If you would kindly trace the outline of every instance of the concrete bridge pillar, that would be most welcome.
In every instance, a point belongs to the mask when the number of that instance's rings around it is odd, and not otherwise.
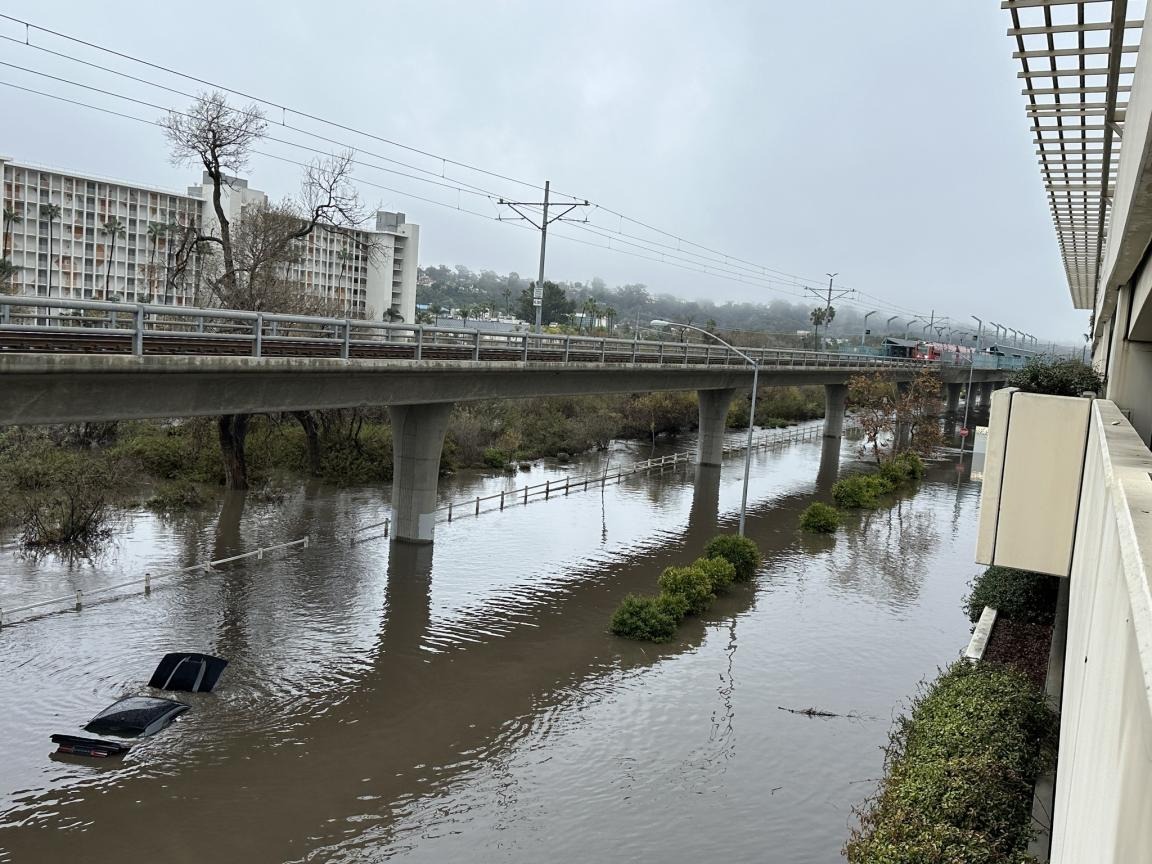
[[[697,464],[705,466],[720,466],[722,462],[723,449],[727,415],[736,392],[735,388],[698,390],[699,416],[699,426]]]
[[[893,447],[894,451],[899,452],[908,448],[911,443],[911,435],[912,429],[910,424],[906,422],[898,422],[894,431],[894,438]],[[899,381],[896,386],[900,398],[903,398],[911,388],[911,382],[905,381]]]
[[[825,394],[825,400],[824,437],[838,439],[842,437],[847,402],[848,388],[847,384],[824,384]]]
[[[452,403],[435,403],[416,405],[389,405],[393,436],[393,451],[392,532],[396,541],[427,544],[433,541],[440,459]]]
[[[945,414],[952,415],[958,413],[960,395],[963,387],[962,383],[948,383],[946,386],[946,403]]]

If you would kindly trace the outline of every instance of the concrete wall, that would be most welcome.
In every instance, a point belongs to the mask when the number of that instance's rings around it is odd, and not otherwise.
[[[1113,403],[1100,400],[1093,405],[1070,581],[1069,616],[1051,861],[1055,864],[1126,864],[1147,860],[1152,844],[1152,597],[1148,565],[1152,558],[1152,455]]]

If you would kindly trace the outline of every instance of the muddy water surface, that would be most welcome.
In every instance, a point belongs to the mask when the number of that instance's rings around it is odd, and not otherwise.
[[[959,601],[970,578],[977,490],[949,464],[938,464],[917,494],[850,523],[834,540],[808,539],[796,532],[797,514],[832,482],[834,459],[816,440],[758,452],[753,463],[748,530],[766,553],[760,574],[659,646],[622,641],[605,632],[611,611],[627,592],[653,590],[661,568],[694,559],[718,525],[733,529],[740,496],[741,456],[717,470],[684,468],[439,526],[434,549],[349,540],[387,512],[387,489],[299,488],[278,504],[229,498],[206,514],[174,520],[129,514],[110,549],[90,562],[24,559],[8,537],[0,552],[0,597],[6,607],[310,535],[310,547],[173,581],[162,588],[0,629],[0,862],[165,860],[170,862],[571,861],[836,861],[856,804],[871,790],[894,712],[919,681],[956,656],[968,636]],[[110,765],[53,760],[48,735],[73,730],[121,695],[140,692],[163,652],[202,649],[232,661],[215,694],[184,696],[194,707],[174,726]],[[592,456],[583,464],[511,477],[458,476],[443,484],[446,500],[597,467]],[[844,716],[816,720],[779,709],[810,706]],[[649,455],[621,448],[613,464]]]

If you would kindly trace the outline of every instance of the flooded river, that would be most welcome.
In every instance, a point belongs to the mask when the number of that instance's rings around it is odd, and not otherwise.
[[[171,581],[153,590],[3,628],[0,640],[0,862],[375,862],[702,861],[835,862],[854,807],[872,790],[893,715],[919,682],[959,654],[969,630],[959,606],[972,565],[978,488],[947,463],[936,464],[918,494],[851,522],[834,540],[807,538],[795,530],[799,512],[814,498],[826,497],[836,462],[816,438],[755,453],[747,530],[766,554],[761,574],[682,627],[675,642],[657,646],[618,640],[605,630],[613,608],[629,592],[652,592],[662,567],[692,561],[720,525],[735,530],[743,455],[731,456],[721,471],[685,467],[438,526],[435,548],[350,540],[387,513],[387,488],[301,488],[274,504],[229,497],[203,514],[168,521],[142,512],[125,517],[108,551],[84,563],[22,557],[9,537],[0,549],[0,597],[7,607],[309,536],[311,545]],[[204,650],[232,661],[215,693],[182,696],[194,707],[170,728],[109,764],[51,759],[50,733],[73,732],[116,697],[141,692],[160,656],[171,650]],[[446,501],[597,467],[599,455],[580,464],[544,467],[513,477],[457,476],[441,485]],[[818,708],[844,716],[812,719],[780,708]],[[650,454],[620,445],[613,465]],[[842,460],[854,459],[855,444],[844,441]]]

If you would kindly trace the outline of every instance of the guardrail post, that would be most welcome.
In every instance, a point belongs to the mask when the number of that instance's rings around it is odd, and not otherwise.
[[[76,590],[75,595],[75,611],[81,611],[83,602],[83,595],[81,590]]]
[[[110,321],[109,326],[111,329],[115,329],[117,325],[117,314],[115,309],[110,310]]]
[[[632,363],[634,366],[637,362],[638,344],[638,340],[634,339],[633,346],[632,359]]]
[[[480,496],[477,496],[475,504],[475,515],[478,516],[480,512]]]
[[[550,480],[547,480],[545,487],[545,500],[549,500],[550,488]]]
[[[350,340],[351,322],[347,317],[344,321],[343,332],[343,340],[341,350],[341,359],[349,359],[350,355]]]
[[[688,343],[685,341],[683,345],[683,366],[686,367],[688,366],[689,348]]]
[[[527,363],[529,358],[529,334],[525,332],[524,337],[523,356],[523,362]]]
[[[197,315],[197,333],[204,333],[204,314]]]
[[[571,339],[572,337],[569,335],[565,337],[563,357],[563,361],[566,365],[569,361],[570,355]]]
[[[473,355],[473,361],[479,361],[480,359],[481,332],[478,328],[475,332]]]
[[[423,327],[422,325],[417,328],[416,337],[415,359],[418,361],[422,360],[423,338],[424,334]]]
[[[658,360],[658,364],[662,365],[664,356],[664,343],[660,341],[659,345]]]
[[[529,487],[527,486],[525,487],[524,488],[524,502],[523,500],[524,505],[527,505],[528,501],[528,493]]]
[[[262,343],[263,317],[262,313],[257,313],[256,319],[254,323],[254,335],[253,352],[252,356],[259,357],[262,355]]]
[[[500,493],[500,503],[499,507],[501,512],[504,510],[505,496],[505,492],[502,490]]]
[[[453,513],[453,505],[451,502],[448,504],[447,517],[447,521],[451,524]]]
[[[278,322],[274,320],[270,325],[270,336],[274,337],[278,336]]]
[[[143,343],[145,314],[145,310],[143,304],[138,304],[134,313],[134,323],[135,327],[133,339],[133,353],[137,356],[143,356]]]
[[[151,579],[150,572],[146,572],[144,578],[144,594],[149,595],[151,591]]]
[[[601,338],[601,357],[600,361],[602,364],[606,363],[606,338]]]
[[[0,325],[8,325],[10,320],[10,308],[8,304],[0,304]]]

